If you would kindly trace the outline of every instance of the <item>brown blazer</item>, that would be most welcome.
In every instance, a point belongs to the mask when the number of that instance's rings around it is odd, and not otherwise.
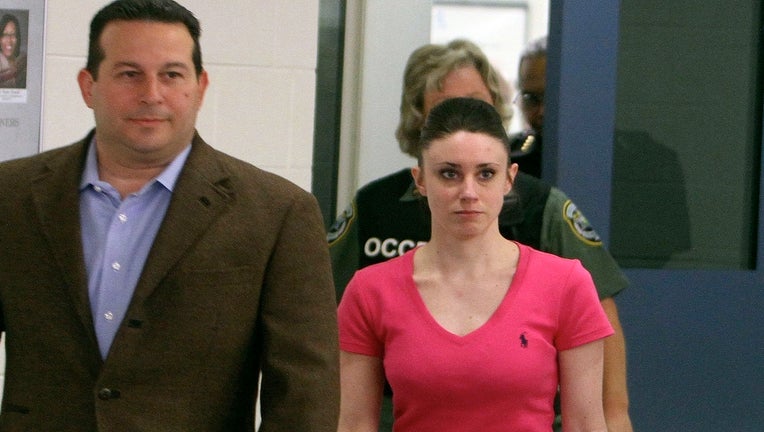
[[[0,164],[0,327],[5,333],[7,364],[0,425],[0,431],[115,431],[217,431],[254,431],[254,408],[258,387],[258,374],[262,371],[261,402],[264,431],[336,431],[339,408],[338,350],[334,291],[323,223],[314,197],[286,180],[214,150],[197,135],[124,320],[105,362],[100,359],[91,316],[80,232],[78,184],[91,134],[80,142],[36,156]]]

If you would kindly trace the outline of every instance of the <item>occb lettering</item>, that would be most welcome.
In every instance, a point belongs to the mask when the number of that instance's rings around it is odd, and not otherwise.
[[[364,252],[367,257],[376,257],[380,255],[386,258],[391,258],[402,255],[407,251],[417,246],[417,243],[412,240],[407,239],[400,241],[393,238],[389,238],[384,240],[374,237],[367,240],[364,246]],[[420,245],[426,242],[419,242]]]

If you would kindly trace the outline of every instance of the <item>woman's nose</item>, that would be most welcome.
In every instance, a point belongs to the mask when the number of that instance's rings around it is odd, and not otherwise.
[[[473,199],[477,197],[476,188],[477,184],[477,180],[473,177],[467,176],[462,183],[461,188],[460,197],[463,199]]]

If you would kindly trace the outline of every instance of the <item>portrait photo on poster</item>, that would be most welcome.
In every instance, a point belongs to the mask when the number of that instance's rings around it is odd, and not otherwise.
[[[39,152],[41,147],[42,103],[45,40],[46,0],[0,0],[0,161],[32,155]]]
[[[21,92],[5,91],[4,89],[26,89],[27,65],[29,10],[0,9],[0,89],[2,89],[2,102],[25,102],[26,94]],[[16,99],[25,99],[20,101]]]

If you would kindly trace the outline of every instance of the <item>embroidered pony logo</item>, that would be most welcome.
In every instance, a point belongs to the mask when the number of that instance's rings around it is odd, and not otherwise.
[[[520,342],[520,346],[523,348],[527,348],[528,346],[528,340],[526,337],[526,332],[524,332],[519,336]]]

